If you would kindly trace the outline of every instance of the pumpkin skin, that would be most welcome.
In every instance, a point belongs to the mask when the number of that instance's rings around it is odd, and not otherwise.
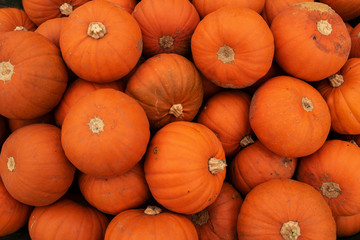
[[[353,28],[353,29],[350,34],[351,40],[351,45],[350,58],[360,58],[360,23]]]
[[[0,85],[0,114],[8,118],[21,119],[32,119],[43,115],[51,111],[59,102],[66,88],[68,77],[65,65],[61,57],[59,49],[47,39],[40,34],[28,31],[12,31],[0,35],[0,70],[4,73],[8,73],[1,76]]]
[[[239,193],[237,191],[230,183],[224,182],[223,186],[219,195],[216,200],[212,204],[202,211],[198,213],[192,215],[192,220],[198,232],[199,240],[237,240],[237,220],[239,211],[242,204],[243,200]]]
[[[7,119],[7,124],[10,131],[11,132],[13,132],[18,129],[25,126],[33,124],[45,123],[55,125],[54,115],[53,111],[50,112],[44,115],[34,119]]]
[[[93,207],[77,202],[67,197],[61,199],[55,203],[48,206],[38,207],[34,208],[29,219],[28,225],[28,229],[31,239],[43,240],[54,239],[60,239],[79,240],[83,239],[96,240],[101,240],[104,236],[106,228],[109,222],[108,218]]]
[[[75,168],[67,159],[61,147],[60,136],[60,129],[50,124],[33,124],[19,129],[10,134],[3,146],[0,157],[0,171],[3,182],[10,195],[17,200],[25,204],[33,206],[43,206],[53,203],[65,194],[71,185],[74,178]]]
[[[88,202],[102,212],[115,215],[125,210],[138,207],[146,202],[151,197],[150,192],[145,179],[143,166],[140,162],[124,174],[110,178],[98,178],[82,173],[80,173],[78,181],[81,193]]]
[[[136,6],[132,14],[135,19],[138,22],[142,32],[144,46],[143,47],[143,54],[147,57],[162,53],[175,53],[181,55],[187,55],[190,51],[190,39],[196,27],[200,20],[199,16],[194,6],[187,0],[169,0],[165,1],[159,0],[141,0]]]
[[[153,129],[159,129],[169,122],[178,121],[191,121],[197,113],[202,103],[203,93],[202,81],[196,67],[188,60],[184,57],[176,54],[159,54],[143,62],[131,77],[126,86],[125,93],[137,100],[144,109],[149,120],[150,124]]]
[[[199,212],[214,202],[220,192],[226,173],[226,163],[224,151],[221,143],[213,132],[208,128],[201,124],[192,122],[180,121],[176,121],[168,124],[156,132],[149,144],[144,163],[145,177],[151,192],[156,201],[166,208],[174,212],[186,214],[191,214]]]
[[[295,77],[308,81],[319,81],[337,72],[345,64],[350,52],[351,42],[349,34],[344,22],[339,15],[326,4],[315,2],[302,2],[290,6],[278,14],[272,21],[271,28],[275,42],[275,59],[282,69],[289,74]]]
[[[17,231],[26,224],[29,218],[30,214],[32,210],[32,207],[21,203],[13,198],[7,191],[0,178],[0,236],[4,236],[13,233]]]
[[[0,11],[0,33],[4,33],[4,32],[20,30],[30,31],[34,31],[36,29],[36,25],[34,24],[23,10],[15,8],[1,8]]]
[[[318,0],[321,2],[328,5],[333,9],[341,16],[344,21],[347,21],[355,18],[359,16],[360,16],[360,2],[356,0]]]
[[[54,18],[46,21],[39,25],[37,29],[34,31],[46,37],[47,38],[59,48],[60,48],[59,43],[60,33],[63,26],[67,20],[67,18]]]
[[[274,52],[274,40],[269,27],[263,18],[253,10],[246,8],[224,7],[208,15],[200,21],[193,34],[191,42],[191,49],[195,65],[203,75],[221,87],[228,88],[243,88],[251,85],[266,74],[270,68],[272,63]]]
[[[142,39],[140,27],[134,18],[125,10],[114,5],[106,1],[90,1],[73,11],[77,14],[71,14],[61,30],[60,37],[60,48],[64,59],[67,65],[78,77],[89,81],[98,82],[111,82],[119,79],[129,73],[132,68],[134,68],[140,57],[142,52]]]
[[[249,111],[251,98],[250,95],[240,90],[225,90],[215,95],[207,101],[200,111],[197,117],[197,122],[206,126],[212,130],[217,136],[221,142],[225,152],[226,157],[230,157],[236,154],[247,143],[246,138],[251,132],[249,120]]]
[[[355,214],[357,215],[345,216],[335,216],[335,220],[337,228],[337,235],[340,237],[349,237],[354,235],[360,232],[360,214]]]
[[[196,230],[194,226],[189,219],[182,215],[166,211],[162,211],[159,207],[150,206],[145,209],[132,209],[121,212],[111,220],[106,230],[105,236],[104,240],[113,240],[117,239],[128,240],[140,240],[144,239],[151,240],[168,240],[170,235],[172,240],[197,240],[198,238]]]
[[[136,163],[140,161],[146,150],[150,136],[149,123],[145,113],[141,106],[134,99],[122,92],[117,90],[104,88],[96,90],[81,98],[71,107],[64,120],[61,133],[61,142],[66,155],[75,167],[86,174],[97,177],[111,177],[122,174],[131,169]]]
[[[122,8],[127,11],[127,12],[131,14],[133,11],[137,3],[137,1],[135,0],[105,0],[117,6]]]
[[[225,90],[214,83],[210,80],[205,77],[205,76],[201,74],[201,77],[203,85],[204,94],[203,99],[203,103],[207,102],[207,100],[208,100],[217,93],[222,92],[220,91]]]
[[[288,157],[299,157],[308,155],[319,149],[324,143],[330,130],[331,119],[328,107],[325,101],[319,92],[309,84],[299,79],[288,76],[278,76],[268,80],[255,92],[251,101],[249,116],[251,128],[262,144],[271,151],[281,156]]]
[[[336,225],[330,209],[320,194],[310,186],[304,183],[289,179],[273,179],[255,187],[245,198],[239,213],[237,227],[239,240],[252,239],[271,239],[275,240],[292,239],[301,239],[305,240],[320,239],[336,240]],[[299,238],[295,237],[301,234]]]
[[[267,149],[260,141],[256,140],[254,143],[249,145],[240,151],[232,160],[230,170],[232,183],[241,194],[245,195],[249,192],[256,186],[262,183],[272,179],[286,178],[291,179],[295,171],[297,163],[297,158],[289,158],[280,156]]]
[[[296,178],[300,181],[304,182],[312,186],[323,195],[323,197],[329,205],[332,211],[334,216],[347,216],[360,213],[360,207],[358,203],[360,202],[360,194],[357,170],[360,166],[360,148],[349,142],[335,139],[336,140],[328,140],[318,151],[311,155],[300,159],[297,169]]]
[[[23,0],[22,2],[24,10],[32,21],[38,26],[42,23],[52,18],[65,17],[69,16],[75,9],[79,7],[90,0],[50,0],[52,1],[44,0]]]

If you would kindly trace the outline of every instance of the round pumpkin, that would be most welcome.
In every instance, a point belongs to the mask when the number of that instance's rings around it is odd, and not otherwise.
[[[359,214],[348,216],[335,216],[335,220],[337,228],[337,235],[340,237],[350,237],[360,232],[360,212]]]
[[[239,240],[252,239],[269,239],[278,240],[313,239],[336,240],[336,226],[330,208],[319,193],[307,184],[289,179],[273,179],[257,186],[247,194],[240,210],[237,226]]]
[[[37,29],[34,31],[42,35],[47,38],[59,48],[60,47],[59,44],[60,33],[62,28],[67,20],[67,18],[53,18],[46,21],[39,25]]]
[[[37,118],[31,119],[7,119],[7,124],[10,131],[11,132],[12,132],[22,127],[33,124],[44,123],[51,124],[55,125],[54,115],[53,111],[50,112]]]
[[[328,5],[333,9],[341,16],[344,21],[347,21],[355,18],[360,16],[360,2],[356,0],[318,0],[321,2]]]
[[[299,157],[308,155],[319,149],[324,143],[330,130],[331,119],[328,107],[325,101],[321,95],[316,89],[306,82],[296,78],[288,76],[279,76],[270,79],[263,84],[254,94],[251,101],[249,116],[251,128],[262,144],[276,154],[286,157]]]
[[[145,56],[151,56],[162,53],[174,53],[182,55],[187,55],[190,51],[190,39],[196,27],[200,20],[199,16],[194,6],[187,0],[169,0],[165,1],[159,0],[141,0],[136,6],[132,14],[133,16],[139,24],[142,32],[144,46],[143,47],[143,52]]]
[[[139,67],[131,77],[126,86],[125,93],[138,101],[145,111],[149,120],[150,124],[153,129],[159,129],[169,122],[178,121],[191,121],[198,112],[203,100],[203,90],[202,81],[198,72],[194,64],[181,55],[175,54],[159,54],[150,58],[143,63]]]
[[[168,124],[156,132],[149,144],[144,163],[145,177],[151,192],[156,201],[166,208],[174,212],[186,214],[191,214],[199,212],[214,202],[219,194],[226,174],[226,163],[224,151],[220,141],[210,129],[201,124],[192,122],[180,121],[176,121]]]
[[[358,23],[353,29],[350,34],[351,40],[351,45],[350,58],[360,58],[360,23]]]
[[[0,35],[0,71],[2,74],[0,76],[0,114],[8,118],[21,119],[32,119],[43,115],[51,111],[59,102],[66,88],[68,78],[67,71],[59,50],[56,46],[43,36],[37,33],[26,31],[12,31]]]
[[[0,169],[1,177],[6,188],[10,195],[17,200],[25,204],[35,206],[43,206],[48,205],[56,201],[66,193],[72,183],[74,178],[75,168],[67,159],[61,146],[60,137],[60,129],[50,124],[33,124],[21,128],[13,132],[6,140],[3,146],[0,157]]]
[[[137,0],[105,0],[119,7],[124,9],[125,10],[129,13],[131,14],[133,11],[137,3]]]
[[[99,177],[113,177],[117,175],[122,174],[131,169],[136,163],[140,161],[146,150],[150,136],[149,123],[145,113],[141,106],[134,99],[119,90],[105,88],[96,90],[79,99],[69,110],[64,119],[61,132],[61,142],[66,155],[71,162],[81,171],[89,175]]]
[[[162,210],[161,208],[153,206],[149,206],[145,209],[132,209],[121,212],[111,220],[106,230],[105,236],[104,240],[113,240],[117,239],[128,240],[141,240],[146,239],[167,240],[170,236],[172,240],[198,240],[196,229],[189,219],[182,215]]]
[[[20,30],[29,31],[33,31],[36,29],[36,25],[32,22],[24,10],[19,9],[15,8],[0,8],[0,33],[2,33],[10,31],[16,31]]]
[[[328,5],[317,2],[301,2],[290,6],[279,13],[273,20],[271,24],[271,28],[275,42],[275,59],[282,69],[289,74],[295,77],[308,81],[319,81],[337,72],[345,63],[350,53],[351,41],[348,31],[342,18],[332,9]]]
[[[204,76],[220,86],[226,88],[243,88],[251,85],[266,74],[270,68],[272,63],[274,52],[274,40],[270,28],[262,17],[255,11],[247,8],[231,7],[224,7],[208,15],[200,21],[193,34],[191,42],[191,49],[194,63]]]

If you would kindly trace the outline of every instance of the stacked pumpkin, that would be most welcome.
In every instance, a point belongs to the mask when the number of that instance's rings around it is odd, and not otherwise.
[[[169,239],[256,239],[334,239],[338,236],[350,236],[360,232],[360,196],[356,172],[360,165],[360,149],[354,143],[360,133],[359,111],[356,100],[359,96],[360,60],[357,54],[358,24],[345,22],[360,17],[360,2],[347,1],[348,9],[334,1],[260,0],[253,1],[151,0],[61,0],[57,1],[23,0],[24,10],[9,8],[0,9],[0,139],[2,145],[0,157],[0,236],[12,234],[27,224],[30,239]]]

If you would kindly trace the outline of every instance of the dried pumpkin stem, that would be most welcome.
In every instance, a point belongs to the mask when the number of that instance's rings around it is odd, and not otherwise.
[[[219,60],[224,63],[229,63],[233,61],[234,61],[235,57],[235,53],[233,49],[233,48],[230,47],[226,45],[225,45],[221,47],[220,47],[217,53],[218,59]]]
[[[214,157],[213,157],[208,160],[208,168],[211,174],[216,174],[222,171],[226,168],[227,164],[226,164],[225,160],[221,160]]]
[[[102,119],[96,116],[94,118],[90,119],[89,124],[88,122],[89,128],[93,134],[94,133],[95,133],[99,135],[99,134],[101,134],[99,133],[104,131],[104,127],[105,125]]]
[[[164,35],[159,38],[159,43],[160,47],[162,47],[164,49],[168,49],[172,47],[174,43],[174,38],[172,36],[168,35]]]
[[[147,207],[144,211],[145,214],[153,216],[156,215],[160,214],[162,211],[162,209],[156,206],[147,206]]]
[[[328,182],[323,182],[320,188],[322,195],[330,199],[335,198],[337,198],[342,192],[341,188],[340,188],[339,184],[332,181]]]
[[[349,142],[359,147],[359,146],[355,140],[353,139],[352,138]]]
[[[330,85],[335,88],[340,86],[344,83],[344,79],[342,75],[338,74],[334,74],[329,77],[328,78],[330,82]]]
[[[59,8],[60,11],[62,15],[68,16],[72,13],[73,9],[73,6],[70,4],[66,2],[62,4]]]
[[[317,22],[317,30],[322,34],[326,36],[330,35],[332,31],[332,27],[330,23],[326,20],[321,20]]]
[[[14,30],[12,31],[28,31],[28,29],[27,29],[23,26],[16,26]]]
[[[252,135],[248,135],[246,136],[242,139],[240,141],[240,146],[244,148],[245,147],[249,145],[254,143],[254,141],[251,136]]]
[[[301,103],[303,107],[306,112],[312,112],[314,108],[314,106],[311,100],[306,97],[304,97],[301,99]]]
[[[11,64],[9,60],[8,62],[1,62],[0,65],[0,80],[2,80],[4,82],[10,81],[14,72],[14,65]]]
[[[100,22],[91,22],[88,27],[88,29],[87,33],[89,37],[91,37],[96,40],[103,38],[107,33],[107,30],[104,24]]]
[[[173,104],[169,110],[169,114],[171,114],[175,116],[176,118],[180,118],[183,117],[183,108],[182,104],[174,104],[174,106]]]
[[[300,227],[298,222],[296,221],[289,221],[285,223],[284,222],[280,230],[280,233],[284,240],[297,240],[301,235]]]
[[[207,223],[210,217],[209,216],[209,211],[208,213],[207,209],[205,209],[197,213],[191,215],[192,219],[192,222],[199,226],[201,226]]]
[[[13,158],[12,156],[8,158],[7,161],[7,166],[9,171],[13,172],[15,168],[15,161],[14,156]]]

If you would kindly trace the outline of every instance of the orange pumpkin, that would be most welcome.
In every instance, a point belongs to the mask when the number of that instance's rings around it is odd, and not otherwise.
[[[23,10],[15,8],[0,8],[0,33],[11,31],[25,30],[26,31],[33,31],[36,29],[36,25],[34,24]]]
[[[351,40],[351,45],[350,58],[360,58],[360,23],[353,28],[353,29],[350,34]]]
[[[208,100],[217,93],[218,93],[224,89],[214,83],[203,75],[201,73],[201,77],[203,85],[204,94],[203,99],[203,103],[207,102],[207,100]]]
[[[154,136],[151,140],[145,158],[144,168],[145,170],[145,177],[151,192],[156,201],[169,210],[180,213],[191,214],[199,212],[214,202],[220,192],[226,173],[226,163],[224,151],[221,143],[213,132],[208,128],[201,124],[192,122],[180,121],[176,121],[168,124],[156,132]]]
[[[67,20],[67,18],[54,18],[46,21],[39,25],[37,29],[34,31],[46,37],[47,38],[59,48],[60,47],[59,44],[60,33],[63,26]]]
[[[360,16],[360,2],[357,0],[319,0],[319,1],[328,5],[333,9],[341,16],[344,21],[347,21],[355,18],[359,16]]]
[[[336,227],[335,222],[329,207],[320,194],[310,186],[304,183],[289,179],[273,179],[257,186],[246,196],[239,213],[237,227],[239,240],[252,239],[270,239],[274,240],[307,239],[317,239],[336,240]]]
[[[335,219],[336,224],[337,228],[337,235],[340,237],[349,237],[354,235],[360,232],[360,212],[359,214],[348,216],[336,216]]]
[[[272,21],[271,28],[275,42],[275,58],[277,62],[284,71],[293,76],[308,81],[319,81],[337,72],[345,64],[350,52],[351,42],[349,34],[344,22],[338,14],[327,5],[319,2],[302,2],[290,6],[278,14]]]
[[[255,11],[247,8],[227,7],[223,7],[205,17],[198,25],[194,32],[191,42],[191,49],[194,62],[197,67],[205,77],[209,79],[219,86],[227,88],[243,88],[251,85],[266,74],[270,68],[272,63],[274,52],[274,43],[272,34],[269,27],[263,18]]]
[[[133,11],[137,3],[137,0],[105,0],[117,6],[122,8],[127,11],[127,12],[131,14]]]
[[[7,124],[10,131],[11,132],[12,132],[22,127],[33,124],[42,123],[46,123],[55,125],[54,115],[53,111],[50,112],[37,118],[31,119],[7,119]]]

